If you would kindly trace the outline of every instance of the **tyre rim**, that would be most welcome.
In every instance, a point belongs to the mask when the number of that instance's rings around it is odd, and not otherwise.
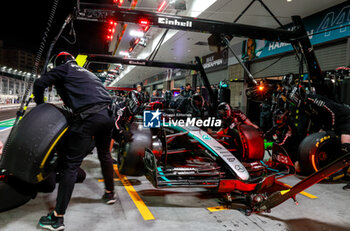
[[[315,159],[316,167],[315,171],[319,171],[322,168],[329,164],[332,160],[333,158],[327,153],[331,153],[334,151],[332,147],[333,147],[332,145],[328,145],[324,147],[321,147],[319,151],[319,152],[316,153],[314,157]]]

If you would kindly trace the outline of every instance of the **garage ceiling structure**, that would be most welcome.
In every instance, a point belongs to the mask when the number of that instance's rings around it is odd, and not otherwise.
[[[171,30],[170,29],[159,50],[155,59],[165,61],[187,63],[193,61],[195,56],[203,56],[211,53],[207,45],[197,45],[200,44],[206,44],[209,34]],[[179,15],[230,22],[234,21],[248,5],[252,1],[248,0],[186,0],[187,6],[187,10],[177,12]],[[298,15],[303,18],[346,1],[343,0],[262,0],[282,24],[286,24],[291,23],[291,16]],[[158,73],[165,71],[164,69],[127,66],[113,82],[108,85],[113,86],[129,86],[140,82]],[[256,0],[252,5],[239,20],[238,23],[272,28],[280,27],[277,23],[260,3]],[[147,59],[155,47],[165,30],[152,26],[146,34],[148,40],[145,48],[138,44],[130,54],[131,58]],[[133,24],[128,24],[120,42],[116,50],[116,35],[109,47],[109,51],[114,53],[121,58],[120,51],[128,51],[132,37],[129,32],[139,28],[139,25]],[[162,1],[158,0],[138,0],[135,10],[143,10],[156,12]],[[168,4],[162,13],[176,14],[176,10]],[[241,42],[245,38],[233,38],[230,43],[233,45]],[[130,1],[125,1],[122,8],[130,8]],[[115,34],[120,34],[122,27],[119,22]]]

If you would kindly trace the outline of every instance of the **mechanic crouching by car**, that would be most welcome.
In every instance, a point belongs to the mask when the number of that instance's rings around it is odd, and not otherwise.
[[[350,108],[345,105],[337,103],[327,98],[327,97],[315,94],[306,94],[304,88],[300,87],[294,87],[289,91],[285,93],[283,99],[291,104],[304,111],[309,116],[313,123],[319,126],[322,130],[327,131],[333,131],[341,137],[342,150],[342,154],[350,153]],[[350,190],[350,182],[342,188],[345,190]],[[344,168],[344,174],[346,174],[348,168]]]
[[[259,129],[258,126],[252,123],[243,112],[237,109],[232,109],[232,108],[228,103],[224,102],[223,102],[218,105],[217,111],[217,115],[219,119],[221,119],[222,123],[221,128],[217,131],[216,135],[219,137],[223,137],[228,140],[227,141],[225,146],[228,150],[232,149],[236,149],[237,145],[239,145],[236,139],[235,138],[236,130],[236,126],[241,123],[252,126],[257,129]],[[237,156],[238,158],[242,158],[242,156]],[[240,154],[235,154],[238,155]]]
[[[218,118],[222,120],[222,127],[218,133],[219,134],[223,134],[227,133],[228,128],[232,129],[239,123],[243,123],[247,125],[253,126],[254,128],[259,129],[259,127],[251,122],[247,116],[241,111],[238,109],[232,109],[232,107],[227,103],[223,102],[218,105],[217,113],[218,117]]]
[[[39,221],[39,225],[44,228],[52,230],[64,230],[63,218],[72,195],[77,176],[77,172],[83,160],[86,156],[92,140],[94,138],[105,184],[105,192],[103,196],[104,201],[108,204],[112,204],[116,201],[114,191],[114,174],[112,158],[109,149],[109,145],[111,141],[111,134],[113,126],[113,121],[112,114],[108,108],[111,103],[111,98],[99,78],[87,70],[77,65],[74,57],[70,54],[66,52],[61,52],[54,59],[54,68],[35,81],[33,89],[34,99],[37,104],[44,103],[43,96],[45,88],[55,85],[58,93],[66,106],[72,110],[73,116],[69,129],[68,137],[67,152],[63,156],[62,171],[60,177],[55,209],[46,216],[41,217]]]

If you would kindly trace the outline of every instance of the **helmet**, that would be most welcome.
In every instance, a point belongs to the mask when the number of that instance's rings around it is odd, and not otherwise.
[[[219,104],[217,110],[217,114],[219,119],[226,120],[230,118],[231,118],[232,114],[232,110],[231,106],[227,103],[225,102],[223,102]]]
[[[299,107],[304,99],[305,97],[305,90],[301,87],[294,86],[289,92],[288,90],[287,96],[287,100],[292,104]]]
[[[75,60],[74,56],[67,52],[63,52],[65,51],[61,52],[55,57],[55,58],[53,62],[53,66],[56,67],[60,65],[64,64],[70,61],[75,61]]]
[[[129,111],[133,114],[137,114],[141,111],[142,107],[142,103],[141,96],[139,92],[135,90],[134,90],[129,93],[128,98],[127,104]]]

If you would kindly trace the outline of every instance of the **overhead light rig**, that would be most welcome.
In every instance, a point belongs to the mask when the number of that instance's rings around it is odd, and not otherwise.
[[[255,39],[263,39],[271,41],[285,42],[289,43],[294,39],[301,37],[303,34],[298,31],[290,31],[281,29],[277,29],[234,23],[212,20],[175,15],[160,13],[150,12],[135,10],[121,9],[113,5],[107,4],[80,3],[80,10],[77,17],[78,20],[98,21],[105,22],[108,16],[113,17],[119,22],[120,21],[138,24],[144,26],[144,30],[148,30],[150,26],[156,26],[161,28],[197,32],[213,34],[225,34],[237,37],[243,37]]]
[[[182,16],[161,13],[121,9],[111,5],[88,3],[80,3],[80,9],[78,13],[77,19],[83,20],[104,21],[108,15],[113,17],[118,21],[146,24],[140,22],[147,19],[147,25],[152,26],[156,26],[160,28],[196,32],[213,34],[211,37],[215,44],[223,46],[229,45],[228,42],[233,37],[241,37],[279,42],[291,43],[296,44],[305,58],[312,81],[322,83],[323,79],[322,73],[310,41],[301,19],[299,16],[293,16],[292,20],[295,26],[295,30],[278,29],[242,24]]]

